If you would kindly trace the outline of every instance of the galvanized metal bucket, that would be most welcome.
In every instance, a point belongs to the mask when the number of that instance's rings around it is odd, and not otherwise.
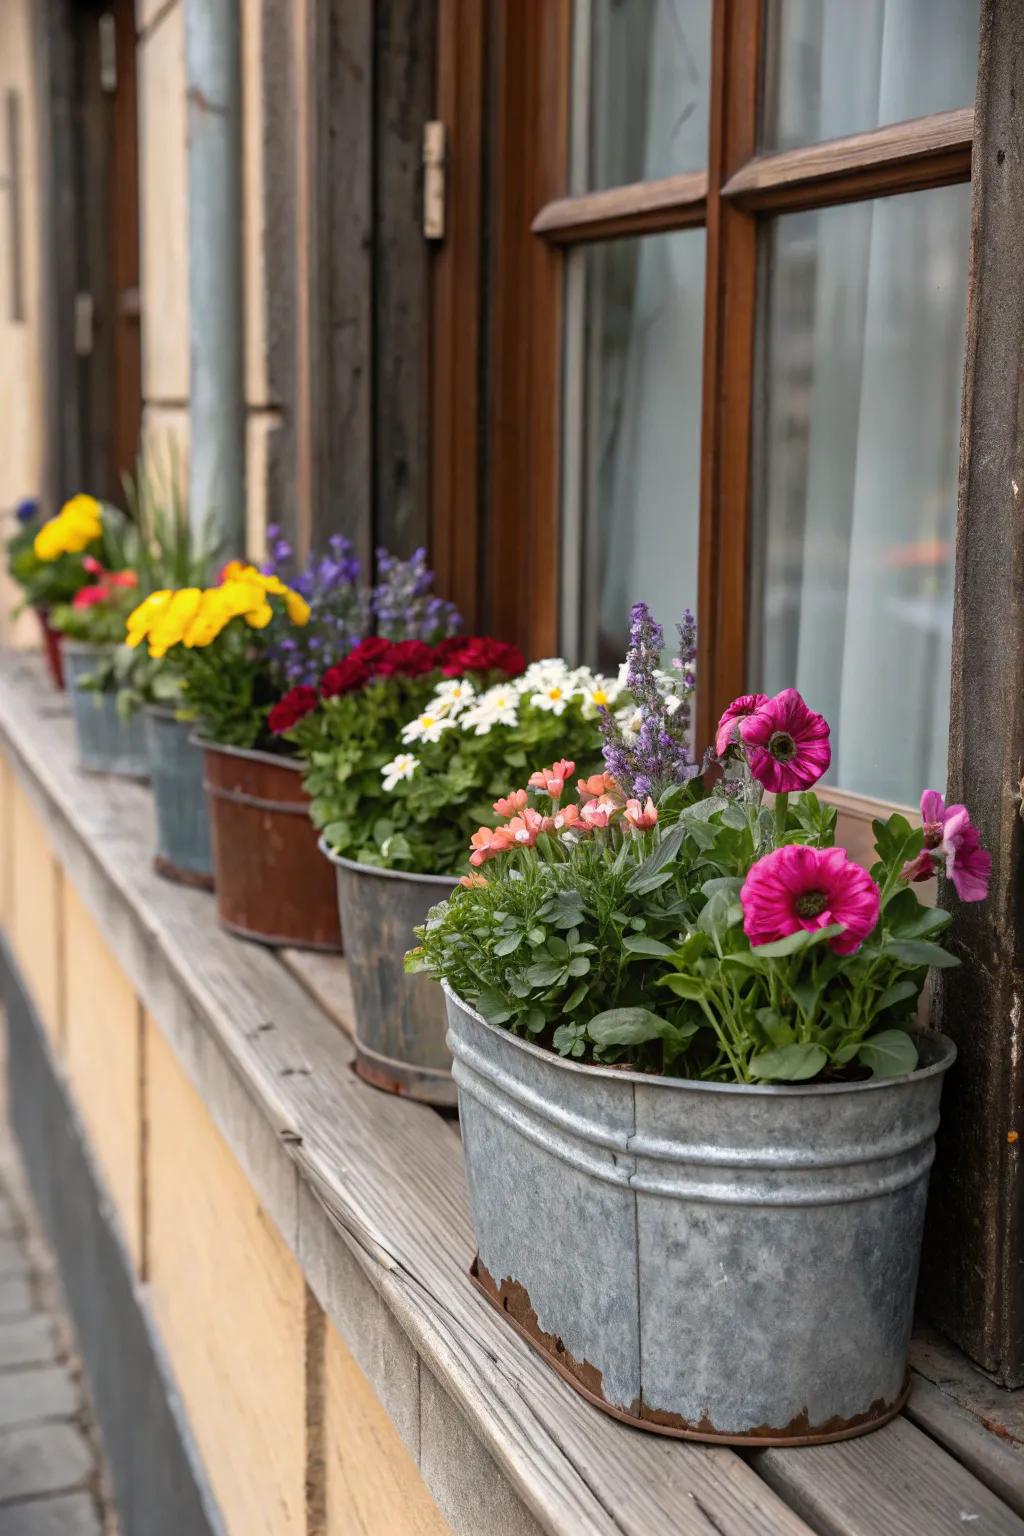
[[[148,758],[143,721],[138,712],[127,719],[118,712],[116,695],[113,691],[99,692],[82,689],[78,680],[93,672],[98,664],[113,653],[114,647],[89,645],[65,641],[63,648],[65,674],[68,682],[77,738],[79,763],[82,769],[143,780],[148,777]]]
[[[490,1025],[445,987],[471,1203],[479,1250],[472,1275],[481,1290],[567,1380],[598,1407],[641,1428],[685,1438],[762,1446],[822,1443],[862,1434],[895,1416],[907,1396],[907,1361],[926,1197],[943,1077],[956,1055],[952,1042],[936,1032],[920,1033],[920,1068],[906,1077],[839,1084],[758,1086],[709,1084],[573,1063]]]
[[[144,714],[149,766],[157,819],[157,851],[154,862],[157,873],[176,882],[209,890],[213,889],[212,858],[206,800],[203,781],[203,762],[201,749],[192,741],[193,724],[178,719],[173,709],[152,705],[146,707]]]
[[[207,798],[218,914],[222,925],[235,934],[271,945],[337,951],[342,948],[334,875],[318,850],[318,837],[308,813],[309,799],[302,785],[303,761],[220,745],[192,737],[203,750],[203,780]]]
[[[425,921],[430,909],[450,895],[456,882],[454,877],[405,873],[366,866],[336,855],[321,837],[320,849],[335,866],[339,909],[355,1009],[355,1071],[374,1086],[440,1107],[455,1107],[458,1093],[451,1076],[451,1057],[446,1041],[447,1026],[445,1000],[438,984],[425,975],[406,976],[403,956],[415,941],[413,930]]]

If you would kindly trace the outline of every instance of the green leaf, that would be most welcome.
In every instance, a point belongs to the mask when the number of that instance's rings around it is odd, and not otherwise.
[[[587,1028],[589,1036],[597,1047],[602,1048],[610,1046],[642,1044],[655,1039],[671,1038],[677,1034],[676,1027],[669,1021],[642,1007],[622,1007],[605,1011],[597,1015],[588,1022]]]
[[[547,987],[552,985],[560,979],[563,973],[563,966],[558,962],[547,960],[542,960],[528,967],[525,973],[527,981],[535,987]]]
[[[876,1005],[876,1010],[880,1013],[898,1003],[919,996],[920,989],[917,983],[909,979],[905,979],[890,986],[879,999]]]
[[[673,953],[672,946],[643,934],[630,934],[623,939],[623,948],[630,953],[635,955],[656,958],[669,957]]]
[[[764,1007],[757,1010],[756,1017],[774,1047],[781,1048],[793,1043],[794,1035],[792,1027],[781,1018],[777,1011],[769,1007]]]
[[[657,873],[640,880],[634,877],[626,888],[634,895],[646,895],[663,886],[671,880],[672,876],[670,872]]]
[[[843,924],[832,924],[814,931],[800,929],[779,940],[757,946],[752,946],[752,953],[762,958],[783,958],[819,944],[843,932]]]
[[[518,933],[513,933],[502,938],[495,944],[493,952],[495,956],[502,957],[512,954],[519,948],[522,940],[522,935]]]
[[[664,865],[674,859],[680,850],[686,830],[680,819],[679,823],[664,835],[648,857],[644,860],[628,883],[626,889],[633,894],[642,894],[655,887],[647,884],[649,879],[663,869]]]
[[[589,990],[586,983],[580,982],[573,990],[568,998],[562,1006],[566,1012],[573,1012],[584,1000],[587,996]]]
[[[708,934],[720,936],[743,919],[742,907],[734,900],[731,891],[719,889],[711,897],[699,915],[697,921],[698,930]]]
[[[875,1077],[893,1077],[906,1075],[914,1071],[918,1063],[918,1049],[911,1036],[902,1030],[891,1029],[881,1031],[861,1043],[857,1053],[858,1058],[863,1065],[870,1068]]]
[[[922,940],[898,940],[889,942],[885,947],[884,953],[908,966],[916,967],[953,968],[960,964],[959,959],[937,944]]]
[[[548,939],[546,947],[549,954],[555,959],[562,961],[568,957],[569,953],[569,946],[565,940],[559,936],[553,935]]]
[[[476,1006],[487,1022],[496,1025],[504,1023],[511,1019],[512,1011],[506,1000],[496,989],[484,988],[477,995]]]
[[[579,977],[587,974],[591,968],[591,962],[585,955],[575,955],[569,962],[566,968],[569,976],[574,977]]]
[[[704,982],[698,977],[677,973],[673,973],[661,978],[657,984],[666,987],[676,995],[684,999],[692,1001],[700,1001],[705,995],[706,988]]]
[[[817,1075],[827,1062],[827,1052],[819,1045],[808,1043],[793,1043],[755,1056],[750,1063],[751,1071],[758,1079],[768,1081],[804,1081]]]

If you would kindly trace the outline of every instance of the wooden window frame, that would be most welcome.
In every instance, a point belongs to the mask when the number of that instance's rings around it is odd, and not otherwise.
[[[476,411],[440,402],[435,443],[450,442],[455,421],[463,468],[440,467],[435,473],[434,530],[442,566],[460,569],[453,542],[463,541],[461,573],[453,585],[465,602],[467,564],[475,558],[480,579],[473,613],[542,655],[558,646],[562,304],[566,255],[587,242],[698,227],[707,229],[699,523],[697,739],[708,740],[722,707],[748,683],[753,368],[759,224],[765,217],[969,181],[974,108],[956,109],[784,152],[757,153],[758,120],[765,21],[763,0],[713,0],[709,156],[705,170],[573,196],[567,195],[572,47],[572,0],[525,0],[513,7],[496,0],[442,0],[451,10],[451,48],[457,47],[469,11],[484,22],[486,39],[472,38],[488,57],[489,83],[477,97],[468,140],[455,123],[453,155],[463,143],[478,176],[487,161],[489,252],[484,314],[452,296],[459,256],[451,251],[443,299],[435,306],[439,368],[453,368],[444,337],[460,348],[482,327],[487,381]],[[469,524],[466,498],[453,497],[448,486],[459,474],[480,493],[484,517]]]

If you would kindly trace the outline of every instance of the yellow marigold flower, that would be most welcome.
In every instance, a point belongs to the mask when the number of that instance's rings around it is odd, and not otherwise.
[[[295,626],[303,627],[309,622],[310,606],[300,594],[288,586],[278,576],[261,572],[253,566],[235,560],[225,567],[223,578],[225,583],[237,580],[258,584],[264,593],[282,597],[290,620]],[[260,609],[262,622],[252,627],[263,627],[270,622],[271,613],[264,617]]]
[[[165,606],[152,625],[149,635],[149,654],[155,658],[162,658],[171,647],[180,643],[199,606],[203,594],[200,588],[184,588],[174,592],[169,603]]]
[[[153,625],[170,602],[174,594],[169,590],[162,590],[153,593],[147,597],[126,617],[126,644],[134,649],[148,636]]]
[[[36,557],[42,561],[49,562],[66,553],[79,553],[102,535],[102,516],[100,504],[95,498],[80,493],[66,502],[58,515],[47,522],[36,536],[33,546]]]
[[[293,624],[299,627],[303,627],[308,623],[310,616],[310,607],[308,603],[301,595],[290,588],[286,588],[284,597],[286,610],[289,618]]]
[[[183,642],[186,648],[203,648],[211,643],[235,614],[225,598],[225,588],[207,588],[202,594],[194,615],[183,635]]]

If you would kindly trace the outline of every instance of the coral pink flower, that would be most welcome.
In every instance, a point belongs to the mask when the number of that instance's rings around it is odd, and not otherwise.
[[[499,854],[508,851],[514,844],[508,827],[496,828],[479,828],[471,837],[471,851],[468,862],[476,868]]]
[[[627,800],[624,813],[627,821],[637,830],[647,830],[653,828],[658,822],[658,812],[651,796],[648,795],[643,806],[638,799],[632,798]]]
[[[845,848],[820,849],[799,845],[784,845],[756,862],[748,873],[740,894],[744,917],[744,930],[752,945],[766,944],[802,929],[813,931],[840,922],[846,930],[829,941],[836,954],[852,954],[875,927],[880,913],[880,890],[867,872],[847,858]]]
[[[489,885],[487,879],[481,874],[475,872],[469,875],[464,875],[459,878],[458,884],[466,889],[485,888]]]
[[[979,831],[970,820],[966,807],[960,804],[946,806],[942,795],[931,789],[922,794],[921,807],[925,847],[916,865],[931,851],[938,860],[943,861],[947,878],[951,879],[961,901],[978,901],[986,897],[991,876],[991,855],[981,847]],[[928,877],[920,873],[908,876],[904,868],[904,878],[924,879]]]
[[[571,803],[566,806],[558,808],[551,819],[553,830],[558,831],[568,830],[580,822],[580,809],[576,804]]]
[[[519,789],[511,792],[508,796],[500,798],[492,804],[496,814],[504,818],[508,818],[522,811],[528,803],[527,790]]]
[[[605,794],[586,803],[581,807],[580,815],[583,822],[589,829],[602,829],[607,827],[620,807],[616,801],[609,794]]]
[[[810,710],[796,689],[786,689],[741,719],[739,729],[751,771],[767,790],[778,793],[809,789],[827,769],[830,762],[829,727],[823,716]]]
[[[615,780],[608,773],[598,773],[587,779],[578,779],[577,788],[580,798],[596,798],[607,794],[617,787]]]
[[[529,786],[548,794],[557,804],[564,790],[566,781],[575,769],[575,763],[570,760],[560,760],[548,768],[533,773],[528,780]]]
[[[720,757],[724,756],[730,746],[738,740],[740,721],[770,702],[768,696],[758,693],[754,693],[740,696],[733,700],[721,716],[716,732],[715,744],[716,754]]]
[[[526,847],[533,846],[541,832],[546,831],[545,820],[535,809],[527,807],[520,815],[514,816],[505,829],[498,829],[509,834],[515,845]]]

